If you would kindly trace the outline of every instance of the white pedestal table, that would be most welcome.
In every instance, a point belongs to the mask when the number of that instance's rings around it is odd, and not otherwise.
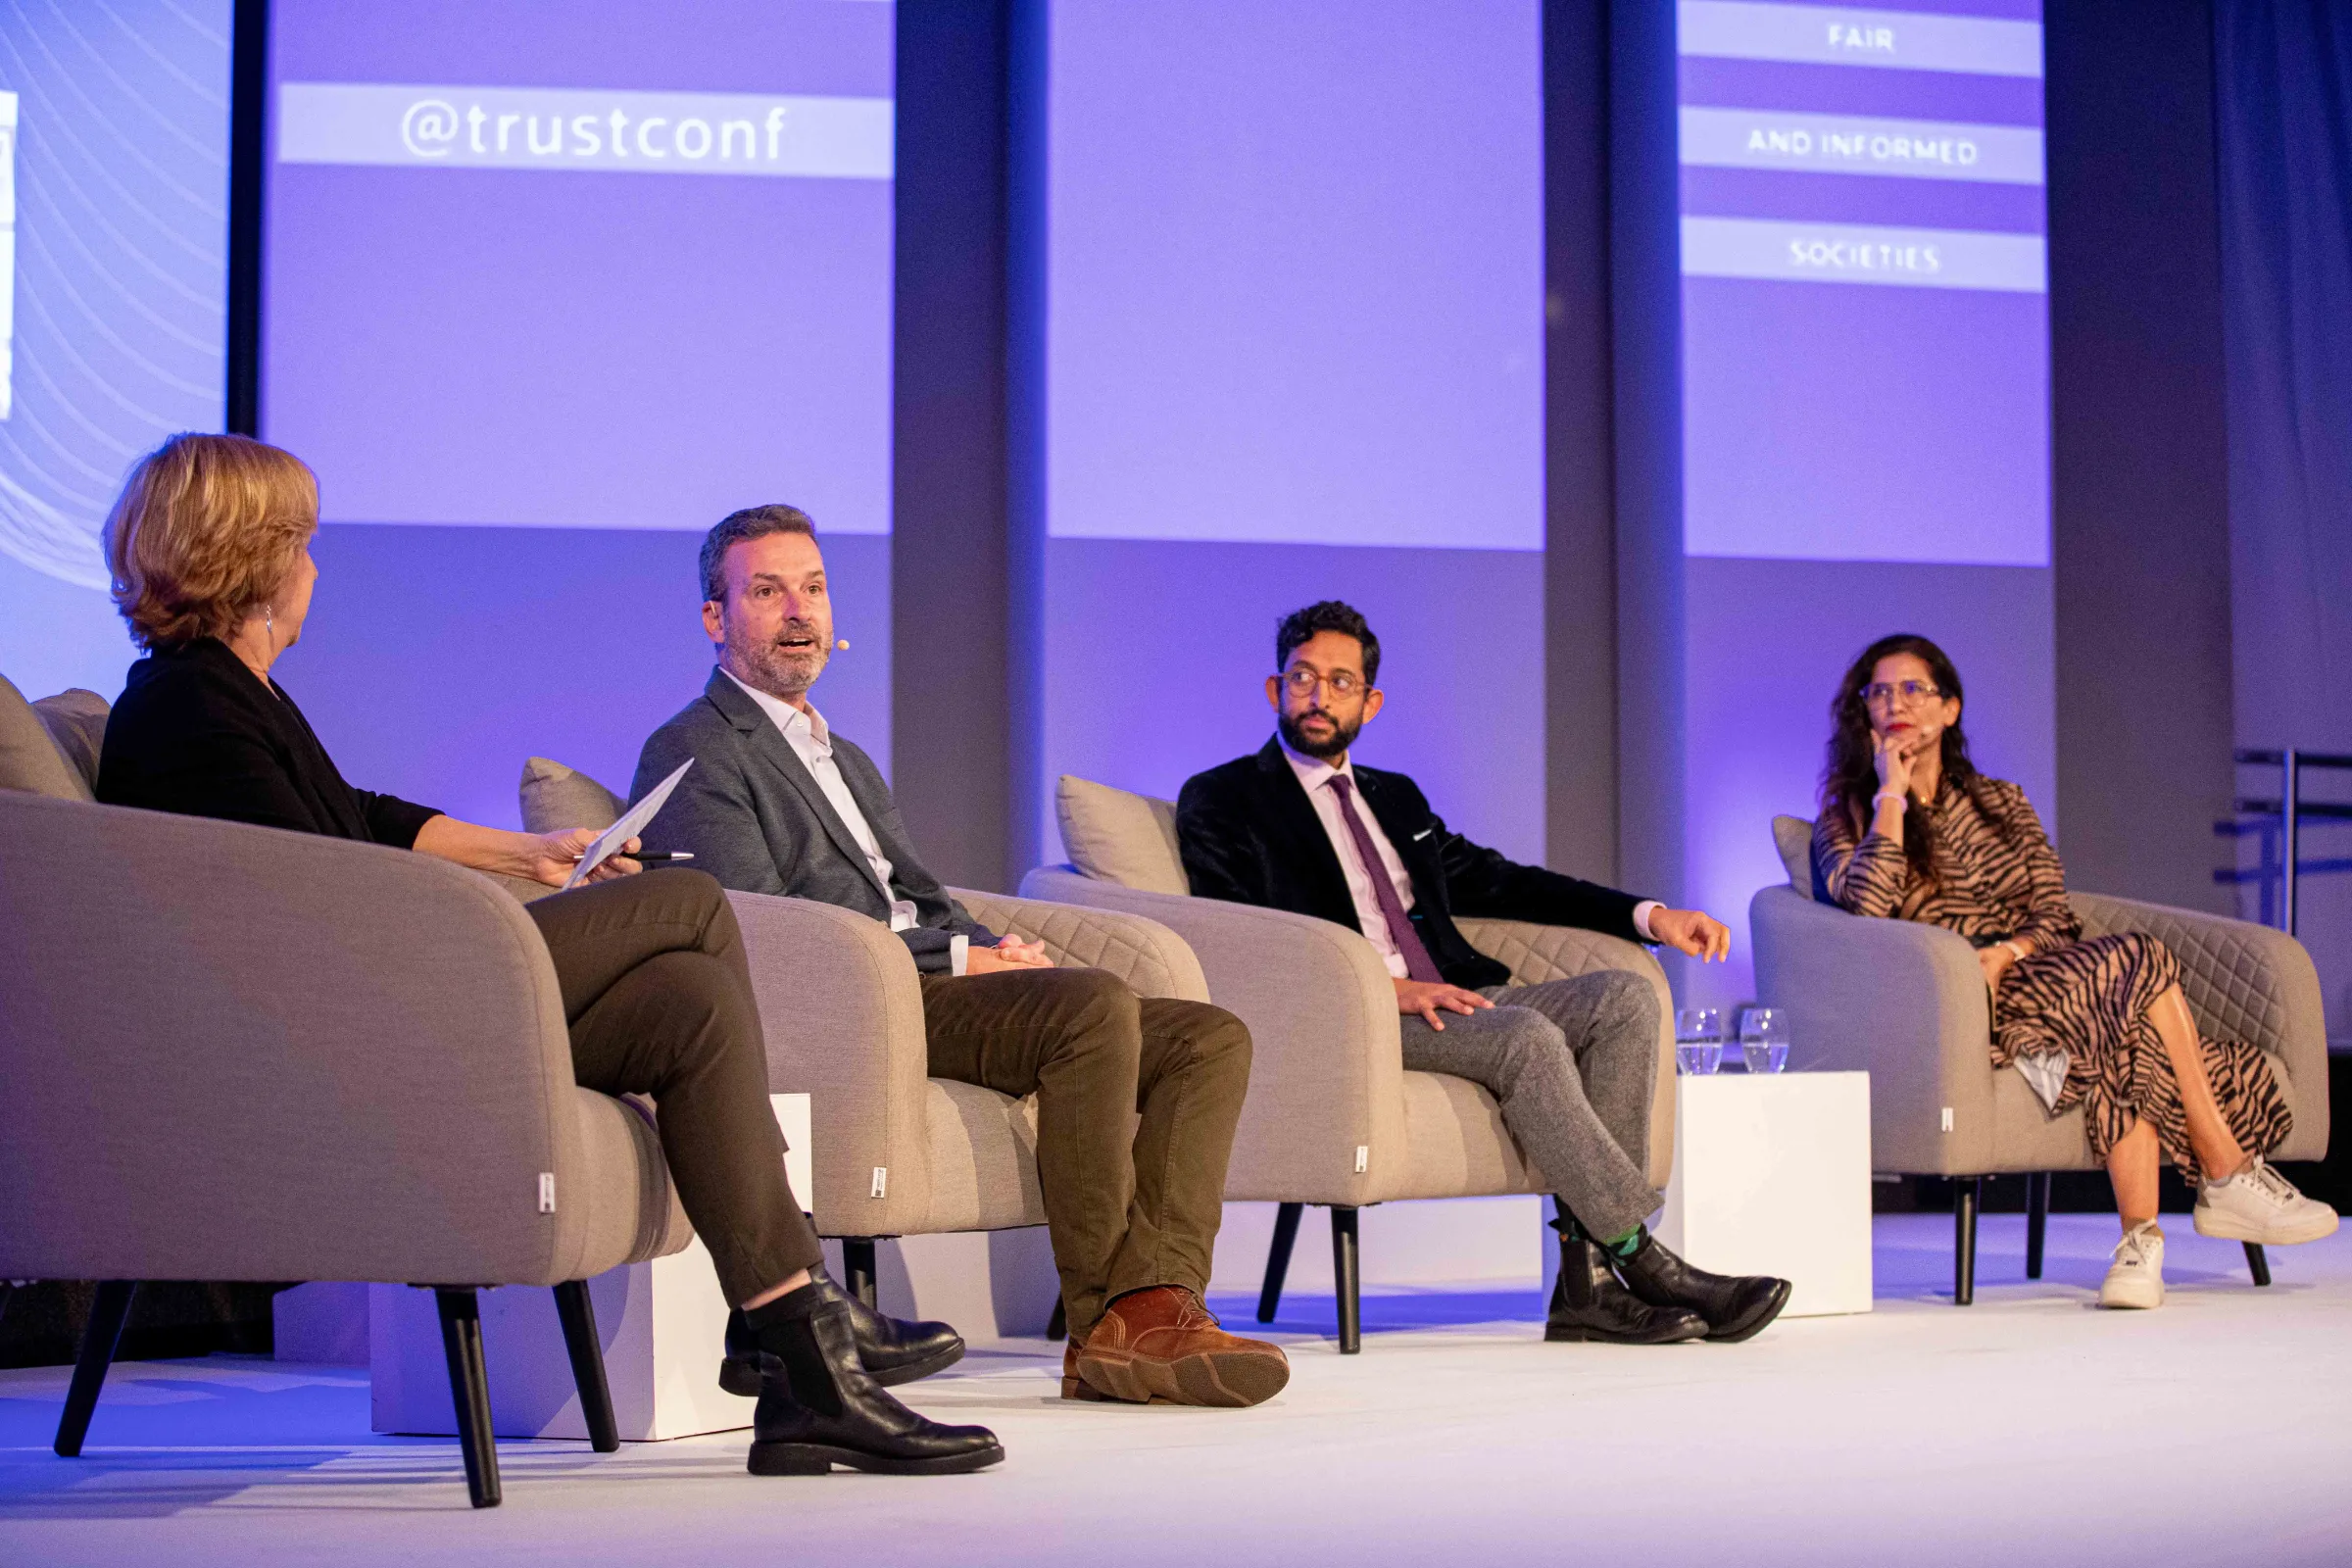
[[[1870,1311],[1873,1288],[1869,1080],[1865,1072],[1685,1075],[1677,1080],[1676,1151],[1657,1239],[1695,1266],[1722,1274],[1768,1274],[1789,1279],[1794,1286],[1784,1318]]]

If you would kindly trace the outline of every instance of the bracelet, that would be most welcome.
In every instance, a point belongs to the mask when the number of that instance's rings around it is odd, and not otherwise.
[[[1903,791],[1885,791],[1873,797],[1874,809],[1889,801],[1893,801],[1903,809],[1907,810],[1907,797]]]

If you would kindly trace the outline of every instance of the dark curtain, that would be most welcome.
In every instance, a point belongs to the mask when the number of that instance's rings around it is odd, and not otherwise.
[[[2352,5],[2342,0],[2215,0],[2217,119],[2229,384],[2236,727],[2240,744],[2352,752]]]

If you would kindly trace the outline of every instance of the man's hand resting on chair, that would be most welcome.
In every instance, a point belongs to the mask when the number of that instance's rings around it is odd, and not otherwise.
[[[1025,942],[1014,935],[1007,935],[993,949],[974,946],[967,951],[965,974],[969,976],[1022,969],[1054,967],[1054,959],[1047,954],[1043,941]]]

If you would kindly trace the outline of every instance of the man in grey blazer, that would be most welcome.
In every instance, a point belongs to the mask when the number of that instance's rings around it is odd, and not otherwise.
[[[1062,1388],[1064,1397],[1239,1406],[1259,1403],[1287,1384],[1288,1361],[1276,1346],[1224,1334],[1202,1304],[1231,1146],[1249,1077],[1250,1038],[1237,1017],[1209,1004],[1139,997],[1106,971],[1056,968],[1041,944],[981,926],[920,863],[883,777],[863,751],[828,727],[807,696],[835,647],[824,564],[810,519],[793,507],[763,506],[732,514],[711,530],[702,548],[703,624],[720,660],[704,691],[651,737],[642,752],[632,795],[641,795],[690,757],[696,761],[644,837],[649,852],[683,851],[729,889],[827,902],[884,922],[908,946],[923,991],[930,1074],[1039,1099],[1039,1174],[1069,1330]]]

